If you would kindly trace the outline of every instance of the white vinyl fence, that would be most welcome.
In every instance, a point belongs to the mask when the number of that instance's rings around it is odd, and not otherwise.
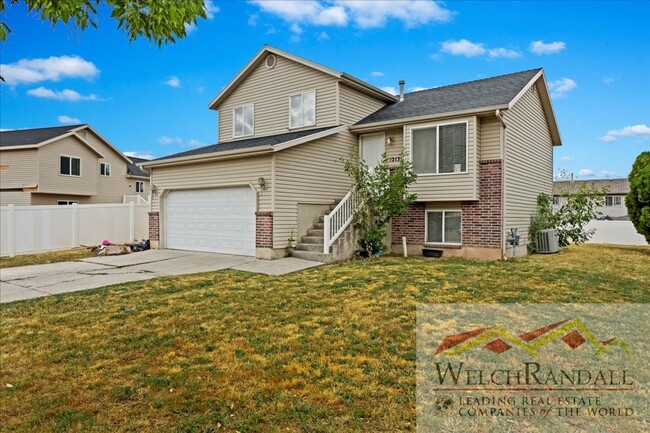
[[[624,245],[647,245],[647,243],[642,235],[638,234],[631,221],[592,221],[584,228],[588,230],[592,228],[596,230],[594,234],[588,243],[615,244]]]
[[[72,205],[20,206],[9,205],[0,207],[0,255],[12,257],[16,254],[71,248],[83,245],[98,245],[104,240],[109,240],[114,243],[130,242],[148,238],[148,220],[149,204],[121,203],[115,204]]]

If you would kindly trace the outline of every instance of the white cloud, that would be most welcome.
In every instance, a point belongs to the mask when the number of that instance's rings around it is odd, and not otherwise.
[[[204,8],[206,12],[206,15],[208,20],[212,20],[214,18],[215,14],[219,12],[220,8],[217,6],[215,6],[213,0],[204,0]]]
[[[494,49],[489,49],[488,53],[491,58],[514,58],[521,57],[521,53],[517,52],[519,51],[503,48],[498,48]]]
[[[374,71],[370,73],[371,76],[376,77],[383,77],[385,74],[383,72],[379,71]]]
[[[413,87],[409,87],[409,92],[415,92],[429,89],[425,87],[415,86]]]
[[[553,54],[557,53],[566,49],[566,44],[562,41],[558,41],[547,43],[539,40],[531,42],[529,49],[531,52],[538,55]]]
[[[594,174],[593,170],[589,169],[582,169],[578,171],[579,176],[586,177],[593,177],[594,175]]]
[[[347,26],[350,22],[361,29],[384,27],[389,20],[401,21],[407,28],[434,22],[445,22],[451,20],[453,13],[432,0],[383,0],[370,2],[362,0],[345,0],[323,1],[313,0],[295,1],[254,0],[251,2],[257,5],[262,11],[278,16],[289,23],[299,23],[303,25],[332,26]]]
[[[180,87],[181,81],[180,83],[180,79],[176,76],[171,76],[165,83],[165,84],[171,87],[175,87],[176,88]]]
[[[249,26],[256,27],[258,22],[258,19],[259,15],[257,14],[250,14],[247,23]]]
[[[81,101],[102,101],[103,99],[94,94],[86,95],[82,95],[75,91],[70,89],[65,89],[61,91],[57,91],[50,89],[41,86],[37,88],[28,90],[27,93],[30,95],[41,98],[49,99],[62,100],[74,102]]]
[[[318,35],[317,40],[320,41],[325,41],[330,40],[330,38],[329,34],[325,32],[322,32]]]
[[[603,84],[604,84],[608,86],[614,82],[618,80],[612,77],[604,77],[602,80]]]
[[[447,41],[442,43],[442,47],[441,51],[447,53],[458,56],[473,57],[482,55],[486,53],[486,49],[484,47],[482,43],[474,43],[466,39],[461,39],[456,41],[452,40]]]
[[[200,141],[195,139],[191,139],[186,143],[182,146],[187,147],[199,147],[206,146],[206,143],[204,143]]]
[[[558,98],[562,98],[566,97],[567,93],[577,87],[578,87],[577,83],[573,80],[565,77],[548,83],[549,90],[551,91],[551,96]]]
[[[59,123],[66,124],[77,124],[81,123],[81,120],[77,118],[72,117],[65,115],[61,115],[57,118],[59,122]]]
[[[612,178],[620,176],[615,172],[605,170],[601,172],[601,174],[603,177]]]
[[[607,132],[607,134],[602,137],[601,136],[601,140],[608,142],[612,142],[617,140],[620,137],[638,136],[644,138],[650,138],[650,127],[644,124],[639,124],[637,125],[629,126],[616,130],[611,130]]]
[[[91,62],[85,60],[78,56],[53,56],[48,58],[22,59],[13,63],[0,65],[0,74],[5,80],[8,85],[28,84],[46,81],[58,81],[68,78],[81,78],[89,81],[97,77],[101,71]]]
[[[295,34],[299,35],[303,33],[303,29],[296,23],[293,23],[290,28],[291,32]]]
[[[382,89],[381,90],[393,95],[397,95],[399,93],[394,86],[385,86],[380,88]]]
[[[144,152],[138,151],[126,151],[128,152],[124,152],[124,155],[128,157],[140,158],[145,159],[153,159],[155,158],[152,152],[150,151],[142,151]]]
[[[160,137],[159,137],[158,141],[159,143],[164,145],[175,144],[182,144],[183,142],[182,138],[178,137],[170,137],[165,135]]]
[[[196,24],[193,23],[191,24],[186,23],[184,26],[187,34],[190,34],[197,30],[197,28]]]
[[[573,157],[567,156],[563,156],[562,158],[561,156],[561,161],[573,161],[576,159]]]

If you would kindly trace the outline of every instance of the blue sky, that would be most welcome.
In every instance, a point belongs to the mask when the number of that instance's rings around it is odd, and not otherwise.
[[[545,68],[564,145],[555,151],[555,170],[567,170],[579,178],[626,177],[637,154],[650,148],[650,34],[647,28],[650,2],[431,2],[309,1],[207,2],[210,15],[174,45],[159,47],[142,40],[131,43],[103,10],[97,28],[82,32],[60,24],[54,29],[20,5],[10,7],[3,18],[14,32],[1,47],[1,74],[8,81],[0,86],[0,129],[52,126],[73,122],[89,123],[119,149],[130,154],[160,157],[217,141],[217,114],[206,106],[265,43],[353,75],[390,91],[403,78],[408,90],[440,86],[539,67]]]

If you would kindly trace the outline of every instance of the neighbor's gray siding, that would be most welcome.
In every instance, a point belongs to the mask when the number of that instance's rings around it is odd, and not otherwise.
[[[343,198],[351,188],[352,182],[344,170],[341,158],[347,156],[351,148],[358,140],[355,136],[346,131],[338,134],[293,147],[274,154],[275,160],[274,239],[274,248],[281,248],[285,247],[292,230],[297,231],[298,223],[297,203],[330,204]]]
[[[339,83],[339,123],[350,125],[371,114],[383,107],[386,104],[366,94],[345,85]]]
[[[336,102],[337,98],[337,81],[334,77],[291,60],[277,55],[277,62],[274,68],[268,69],[263,62],[254,69],[251,73],[225,101],[218,107],[219,115],[219,129],[218,134],[220,142],[233,140],[233,109],[245,105],[254,104],[254,136],[265,136],[289,132],[289,95],[316,90],[316,125],[311,127],[321,127],[336,124],[337,120]]]
[[[169,167],[153,167],[151,181],[158,189],[158,193],[152,196],[152,211],[160,211],[160,194],[166,189],[190,189],[214,187],[243,186],[252,184],[258,192],[258,211],[271,211],[271,198],[273,186],[271,179],[271,155],[257,157],[223,160],[224,161],[195,163]],[[258,177],[265,177],[268,186],[266,190],[258,190]]]
[[[528,243],[528,231],[531,217],[535,214],[537,196],[542,193],[552,194],[553,182],[553,148],[550,134],[536,86],[532,86],[512,108],[504,113],[504,118],[506,123],[505,168],[505,215],[504,228],[507,232],[512,228],[518,228],[522,240]]]
[[[410,187],[410,191],[417,194],[417,201],[448,201],[477,200],[477,158],[477,118],[472,116],[467,118],[451,119],[439,122],[412,124],[406,125],[404,136],[404,144],[408,157],[410,157],[411,128],[426,125],[445,124],[461,122],[467,122],[468,139],[467,146],[467,173],[458,173],[427,175],[419,175],[415,184]]]

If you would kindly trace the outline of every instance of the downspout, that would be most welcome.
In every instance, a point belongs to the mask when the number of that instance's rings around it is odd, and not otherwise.
[[[501,233],[501,255],[503,260],[507,260],[506,249],[505,222],[506,213],[505,200],[505,181],[506,177],[505,173],[506,165],[506,151],[505,147],[507,126],[503,117],[500,109],[496,109],[495,115],[502,125],[501,144],[502,163],[501,196],[501,224],[502,228]]]

